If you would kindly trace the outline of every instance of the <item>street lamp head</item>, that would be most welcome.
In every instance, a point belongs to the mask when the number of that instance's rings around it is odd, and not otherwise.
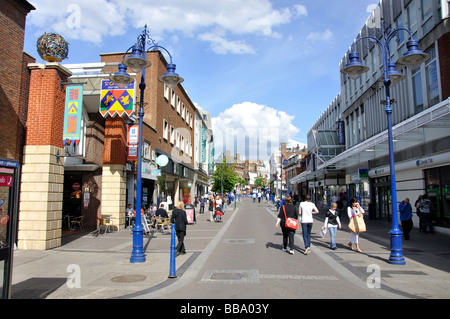
[[[350,62],[342,69],[341,68],[341,73],[347,74],[351,79],[358,79],[361,75],[361,74],[366,72],[370,69],[361,62],[359,60],[359,53],[357,52],[352,52],[349,54],[349,58]]]
[[[132,54],[123,60],[122,63],[128,67],[129,67],[132,72],[137,73],[141,72],[143,69],[148,67],[152,64],[144,57],[142,48],[139,44],[135,44],[132,48]]]
[[[396,70],[395,69],[395,63],[390,63],[388,66],[388,71],[387,69],[388,76],[391,81],[392,85],[394,85],[400,81],[406,78],[406,76],[400,72]]]
[[[407,46],[408,50],[402,57],[398,59],[397,63],[405,65],[413,70],[419,68],[420,64],[426,61],[430,58],[430,55],[418,49],[418,42],[413,40],[407,42]]]
[[[128,84],[133,82],[135,80],[126,72],[127,68],[126,65],[120,63],[118,66],[119,71],[114,74],[110,76],[110,80],[115,83],[118,87],[123,88],[125,88]]]
[[[175,87],[184,81],[185,80],[181,77],[176,73],[175,74],[176,65],[171,63],[169,63],[168,65],[167,63],[167,68],[168,72],[167,72],[159,78],[159,81],[164,83],[171,89]]]

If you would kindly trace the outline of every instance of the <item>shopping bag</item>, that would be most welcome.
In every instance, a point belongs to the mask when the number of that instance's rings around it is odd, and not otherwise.
[[[350,231],[354,233],[361,233],[366,231],[366,227],[363,216],[356,216],[356,215],[351,218],[348,226]]]
[[[327,232],[327,228],[324,226],[323,226],[320,232],[322,238],[324,238]]]

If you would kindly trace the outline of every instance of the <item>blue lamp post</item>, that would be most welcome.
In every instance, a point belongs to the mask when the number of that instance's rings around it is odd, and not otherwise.
[[[159,81],[165,83],[169,88],[173,88],[180,83],[183,82],[183,78],[179,77],[175,72],[175,64],[172,64],[172,57],[166,49],[156,44],[149,36],[147,29],[147,24],[144,29],[138,37],[137,43],[128,49],[124,54],[122,63],[118,67],[119,71],[113,75],[110,76],[110,80],[116,83],[117,86],[124,87],[135,80],[126,72],[127,68],[136,73],[141,72],[141,83],[139,84],[140,94],[140,100],[138,113],[139,117],[138,157],[137,163],[136,194],[136,222],[133,231],[133,249],[130,260],[131,263],[145,262],[146,259],[143,247],[143,229],[141,221],[142,181],[142,140],[144,109],[144,92],[146,87],[145,80],[146,69],[151,64],[146,58],[146,53],[150,51],[157,51],[160,49],[164,50],[170,56],[170,63],[166,65],[168,72],[159,78]],[[148,50],[146,50],[147,41],[150,46]],[[126,56],[131,49],[131,55]]]
[[[413,35],[411,31],[405,28],[399,28],[394,30],[388,29],[387,31],[382,23],[382,31],[383,35],[381,39],[371,36],[364,36],[358,39],[352,46],[352,51],[349,55],[349,63],[340,72],[346,74],[352,79],[358,79],[361,75],[370,69],[359,61],[359,53],[355,51],[356,44],[361,40],[367,39],[378,44],[382,54],[383,60],[384,78],[383,82],[385,87],[386,97],[386,106],[385,111],[387,115],[389,151],[390,169],[391,191],[392,221],[392,228],[390,232],[391,253],[388,262],[392,264],[403,265],[406,263],[402,251],[402,241],[401,237],[402,233],[399,228],[398,222],[396,184],[394,161],[394,154],[391,116],[392,112],[390,96],[390,85],[404,78],[402,74],[395,70],[395,64],[391,61],[389,49],[389,42],[401,31],[409,33],[409,41],[406,43],[408,51],[402,57],[398,59],[397,63],[409,67],[414,70],[418,68],[420,64],[429,59],[429,55],[418,49],[418,42],[413,39]]]

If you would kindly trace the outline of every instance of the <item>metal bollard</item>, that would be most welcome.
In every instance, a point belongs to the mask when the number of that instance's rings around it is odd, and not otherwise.
[[[171,237],[170,256],[170,270],[168,278],[177,278],[176,273],[176,269],[175,260],[176,256],[175,249],[176,248],[175,241],[175,234],[176,234],[175,230],[175,226],[176,225],[172,224],[171,229]]]

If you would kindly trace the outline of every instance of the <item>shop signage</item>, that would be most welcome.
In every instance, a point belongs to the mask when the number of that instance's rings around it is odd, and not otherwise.
[[[138,156],[138,148],[139,130],[139,126],[137,125],[130,125],[128,128],[128,152],[127,159],[128,161],[137,160]]]
[[[65,144],[69,144],[70,145],[73,140],[77,145],[81,138],[81,121],[82,117],[83,97],[83,85],[73,85],[67,87],[66,91],[65,104],[64,121],[63,136],[63,140]]]
[[[109,80],[102,80],[101,88],[100,101],[100,110],[99,110],[103,117],[109,116],[114,117],[118,115],[122,117],[125,115],[130,116],[135,112],[135,86],[136,80],[126,86],[125,88],[120,88],[113,82]]]
[[[14,170],[13,169],[0,167],[0,186],[7,187],[12,187],[13,177]]]

